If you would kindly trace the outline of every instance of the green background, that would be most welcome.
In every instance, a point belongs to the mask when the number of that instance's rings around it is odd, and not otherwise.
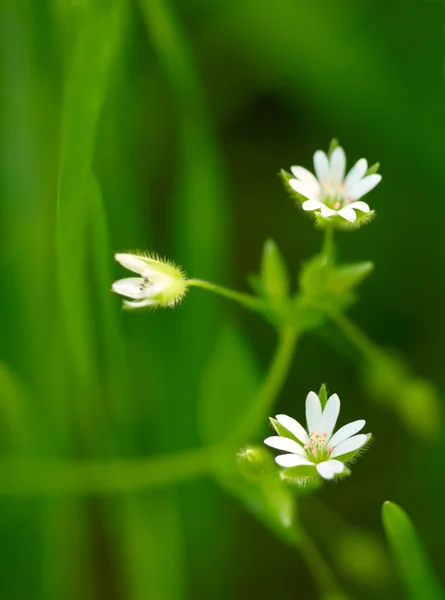
[[[305,395],[325,382],[342,399],[342,423],[364,417],[376,440],[345,483],[325,486],[299,503],[298,514],[351,598],[403,598],[380,522],[380,506],[387,498],[401,504],[413,518],[436,569],[443,558],[444,449],[443,434],[445,256],[444,231],[444,3],[404,3],[201,0],[120,2],[6,0],[1,7],[1,86],[0,423],[2,464],[22,459],[57,460],[59,467],[34,484],[17,470],[19,493],[12,493],[6,476],[0,500],[1,546],[0,594],[9,600],[122,600],[317,598],[316,587],[295,549],[285,546],[208,477],[147,490],[143,484],[126,487],[126,471],[131,461],[196,448],[203,443],[199,417],[204,397],[202,375],[228,329],[234,346],[246,344],[262,373],[274,350],[275,332],[258,317],[195,288],[177,310],[135,314],[120,312],[120,299],[108,292],[112,281],[125,273],[113,260],[113,252],[146,248],[177,261],[190,275],[248,291],[247,274],[258,271],[263,242],[270,236],[278,242],[296,282],[298,270],[321,247],[322,235],[286,193],[276,174],[296,163],[311,168],[313,152],[338,137],[351,165],[360,157],[380,162],[383,181],[368,198],[378,217],[362,230],[337,234],[337,250],[344,261],[373,260],[376,270],[360,289],[361,301],[351,311],[352,318],[380,345],[403,357],[410,375],[411,395],[399,397],[396,388],[367,367],[360,353],[331,325],[302,338],[276,410],[303,419]],[[123,461],[94,494],[94,477],[74,493],[64,493],[64,461]],[[220,398],[224,399],[224,379],[237,380],[240,364],[229,351],[219,366]],[[221,409],[222,430],[232,417]],[[270,433],[267,422],[256,442]]]

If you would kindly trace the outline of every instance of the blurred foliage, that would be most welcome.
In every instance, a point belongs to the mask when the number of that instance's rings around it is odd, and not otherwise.
[[[370,359],[369,348],[356,349],[337,329],[327,323],[317,337],[303,337],[276,411],[298,415],[306,393],[324,381],[342,398],[342,420],[366,419],[377,440],[354,474],[340,485],[322,487],[313,498],[300,493],[298,512],[352,597],[388,599],[403,596],[396,572],[386,558],[377,510],[385,497],[400,498],[415,522],[434,565],[443,557],[444,445],[441,422],[444,373],[445,320],[440,316],[445,297],[445,247],[442,233],[444,141],[443,2],[375,4],[342,0],[332,3],[177,0],[4,0],[1,7],[0,190],[1,194],[0,401],[0,447],[4,460],[29,461],[30,487],[50,492],[1,498],[0,576],[2,596],[9,599],[161,600],[294,597],[296,588],[307,598],[318,598],[313,579],[290,546],[284,545],[233,501],[233,492],[247,504],[254,480],[242,491],[232,470],[230,495],[206,479],[153,490],[144,484],[170,469],[163,461],[147,472],[144,460],[199,446],[201,438],[215,441],[243,412],[233,396],[224,403],[224,388],[248,390],[271,358],[275,341],[269,328],[258,319],[198,289],[175,311],[125,315],[108,287],[122,273],[111,254],[137,248],[157,251],[179,262],[191,277],[203,277],[247,291],[246,274],[258,270],[264,239],[275,239],[294,283],[302,265],[321,248],[321,235],[285,192],[277,174],[292,164],[311,165],[312,152],[337,135],[351,162],[362,156],[381,161],[383,180],[370,201],[378,217],[364,229],[337,235],[337,252],[345,262],[372,261],[376,270],[362,285],[353,318],[381,346],[389,349],[387,361]],[[262,273],[270,283],[269,260],[281,260],[270,244],[262,262]],[[47,482],[31,466],[41,460],[52,461]],[[83,463],[90,464],[89,479],[78,485]],[[263,486],[263,502],[274,502],[275,491]],[[216,372],[221,379],[219,390],[209,391]],[[196,474],[208,467],[196,455]],[[104,473],[101,460],[116,466]],[[185,458],[175,477],[189,468]],[[138,485],[126,487],[129,472]],[[64,485],[72,494],[53,493]],[[392,358],[401,354],[409,367]]]

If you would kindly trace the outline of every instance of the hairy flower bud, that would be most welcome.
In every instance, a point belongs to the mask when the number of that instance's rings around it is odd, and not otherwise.
[[[174,264],[164,259],[142,254],[119,253],[115,255],[115,259],[124,267],[140,276],[116,280],[112,285],[112,289],[115,293],[125,296],[132,300],[124,300],[124,307],[131,308],[138,308],[150,306],[174,307],[183,297],[187,290],[187,280],[182,270]]]

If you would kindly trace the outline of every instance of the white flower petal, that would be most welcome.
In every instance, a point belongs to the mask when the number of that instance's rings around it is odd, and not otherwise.
[[[338,211],[337,214],[342,217],[348,221],[352,223],[355,222],[356,218],[356,214],[354,211],[354,209],[349,206],[347,206]]]
[[[328,400],[324,409],[322,417],[321,429],[320,433],[324,434],[325,432],[327,435],[327,441],[330,437],[335,427],[338,417],[340,410],[340,400],[337,394],[333,394]]]
[[[171,284],[171,280],[169,278],[160,276],[156,276],[149,279],[149,283],[148,281],[146,293],[147,297],[154,297],[162,292]]]
[[[307,458],[306,452],[305,451],[300,444],[299,445],[296,441],[289,438],[278,436],[272,436],[265,439],[264,443],[269,446],[276,449],[296,454],[302,457]]]
[[[339,444],[348,438],[359,432],[364,426],[366,422],[365,420],[357,420],[347,424],[340,428],[332,437],[328,442],[327,445],[334,448]]]
[[[345,171],[346,165],[346,157],[343,149],[339,146],[334,149],[331,155],[330,162],[330,179],[338,182],[342,182],[344,178]]]
[[[132,301],[124,300],[123,302],[125,306],[135,308],[140,308],[148,306],[157,304],[156,301],[155,301],[150,298],[147,298],[142,300],[136,301]]]
[[[145,282],[143,278],[131,277],[133,278],[126,278],[115,281],[112,285],[112,290],[116,293],[136,300],[146,298],[147,296],[147,291],[145,286]]]
[[[322,409],[320,401],[316,393],[312,391],[310,391],[306,399],[306,415],[307,425],[309,433],[314,432],[322,433],[320,428],[322,421]]]
[[[325,218],[336,214],[336,211],[331,209],[325,205],[323,203],[320,208],[322,216],[325,217]]]
[[[363,212],[368,213],[370,212],[370,208],[368,204],[362,201],[356,201],[351,203],[348,207],[354,210],[359,210]]]
[[[320,185],[318,181],[314,175],[308,170],[300,166],[292,166],[291,171],[295,178],[301,181],[311,188],[315,193],[319,193],[321,189]]]
[[[370,191],[381,181],[382,177],[378,174],[372,174],[362,179],[353,185],[350,189],[350,196],[355,200],[357,200]]]
[[[146,271],[147,267],[147,263],[143,260],[137,256],[132,254],[119,253],[115,255],[115,260],[121,264],[125,268],[141,275]]]
[[[315,464],[304,458],[297,456],[294,454],[286,454],[284,455],[280,455],[275,458],[275,461],[281,466],[285,468],[307,465],[312,466]]]
[[[324,478],[329,480],[333,478],[337,474],[341,473],[345,469],[344,464],[339,461],[330,459],[330,460],[319,463],[316,468],[320,475]]]
[[[327,182],[330,178],[330,169],[329,160],[326,154],[323,151],[319,150],[315,152],[313,160],[314,164],[314,168],[319,182]]]
[[[348,173],[345,179],[345,196],[349,196],[349,192],[354,185],[365,176],[368,166],[366,159],[362,158],[363,159],[358,160]]]
[[[284,414],[276,415],[276,420],[292,434],[299,440],[304,444],[308,444],[310,440],[308,435],[306,431],[300,423],[294,419]]]
[[[308,211],[310,211],[323,208],[325,206],[321,201],[312,199],[304,202],[302,205],[303,210]]]
[[[294,190],[303,196],[307,198],[313,198],[316,194],[311,186],[304,182],[296,179],[290,179],[289,184]]]
[[[348,453],[359,449],[363,445],[365,444],[369,437],[365,434],[359,434],[348,438],[336,446],[330,456],[333,458],[337,456],[341,456]]]

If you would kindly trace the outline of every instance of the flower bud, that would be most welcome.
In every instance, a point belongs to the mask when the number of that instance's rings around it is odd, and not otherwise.
[[[112,285],[112,290],[116,293],[131,299],[132,300],[124,300],[124,307],[130,308],[153,307],[173,307],[181,301],[187,290],[187,280],[182,270],[177,266],[169,261],[148,255],[119,253],[115,255],[115,259],[124,267],[140,276],[116,280]]]

